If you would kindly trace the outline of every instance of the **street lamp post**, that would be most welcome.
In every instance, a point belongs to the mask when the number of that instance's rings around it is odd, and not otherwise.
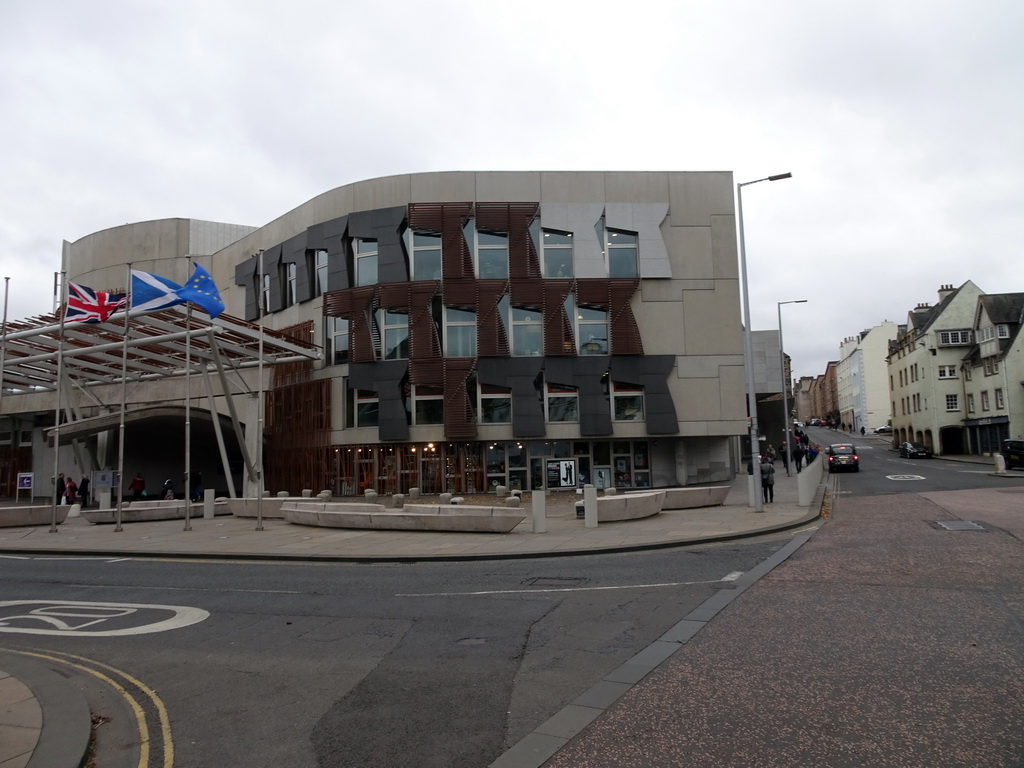
[[[786,468],[787,476],[791,476],[790,467],[792,463],[792,449],[790,435],[791,421],[787,399],[788,382],[789,378],[786,374],[781,306],[787,304],[807,303],[807,300],[794,300],[790,301],[777,302],[779,330],[780,352],[780,361],[783,379],[782,386],[786,459]]]
[[[754,384],[752,335],[749,290],[747,274],[742,206],[742,187],[765,181],[775,181],[790,178],[792,173],[784,173],[737,184],[737,216],[741,273],[743,296],[744,332],[744,352],[750,432],[750,442],[755,512],[764,512],[761,488],[761,478],[759,455],[759,441],[756,396]]]

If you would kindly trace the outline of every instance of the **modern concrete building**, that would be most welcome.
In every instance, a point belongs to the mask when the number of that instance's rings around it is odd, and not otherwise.
[[[268,490],[329,489],[340,495],[365,492],[480,492],[500,485],[522,489],[573,487],[581,480],[625,488],[713,482],[732,478],[747,428],[733,180],[728,172],[455,172],[403,175],[362,181],[330,190],[258,228],[175,219],[114,227],[65,245],[63,265],[69,280],[100,290],[124,290],[128,265],[183,283],[194,261],[210,270],[226,305],[224,334],[238,334],[247,354],[253,328],[274,333],[283,365],[253,368],[251,357],[224,376],[217,392],[202,389],[215,355],[202,359],[190,384],[180,378],[132,379],[125,396],[137,413],[125,433],[125,473],[177,479],[183,475],[181,417],[165,411],[148,419],[140,409],[146,405],[187,406],[212,426],[228,417],[242,429],[212,448],[212,431],[203,431],[191,467],[221,492],[242,483],[252,456],[262,456]],[[28,463],[40,477],[52,474],[42,429],[53,424],[53,392],[10,391],[0,407],[13,433],[33,435]],[[90,419],[116,408],[121,395],[107,382],[86,381],[65,389],[68,419]],[[110,468],[117,430],[77,434],[74,451],[56,462],[76,472]],[[778,369],[777,344],[764,360]],[[305,354],[311,342],[322,354]]]

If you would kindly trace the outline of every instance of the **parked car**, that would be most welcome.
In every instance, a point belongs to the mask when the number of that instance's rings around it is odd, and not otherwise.
[[[831,473],[841,470],[850,470],[855,472],[859,472],[859,458],[855,446],[849,443],[831,444],[827,452],[829,472]]]
[[[882,426],[875,428],[874,431],[877,434],[892,434],[892,427],[888,425],[882,425]]]
[[[813,418],[808,421],[809,426],[823,426],[822,420],[818,418]]]
[[[1004,458],[1006,468],[1011,469],[1015,467],[1024,467],[1024,440],[1018,439],[1005,439],[1002,444],[1002,448],[1001,452]]]
[[[932,458],[933,454],[931,450],[921,443],[915,442],[903,442],[898,449],[898,453],[901,458]]]

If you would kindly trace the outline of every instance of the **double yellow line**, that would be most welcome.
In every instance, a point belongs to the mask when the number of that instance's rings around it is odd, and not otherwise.
[[[141,703],[118,679],[132,686],[147,699],[157,714],[159,725],[159,737],[162,741],[163,762],[161,767],[169,768],[173,766],[174,752],[169,717],[165,706],[156,692],[131,675],[107,664],[76,655],[50,651],[45,653],[41,652],[6,649],[11,652],[64,665],[90,675],[108,685],[122,696],[130,707],[135,717],[139,740],[139,768],[156,768],[150,764],[152,740],[145,710]]]

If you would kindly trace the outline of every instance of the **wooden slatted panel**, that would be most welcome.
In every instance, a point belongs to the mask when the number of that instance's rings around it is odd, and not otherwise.
[[[507,318],[499,317],[499,302],[509,289],[509,282],[505,280],[482,280],[477,282],[477,352],[479,357],[508,357],[510,353],[510,329],[506,328]]]
[[[463,228],[468,220],[472,216],[473,206],[470,202],[449,202],[445,203],[415,203],[409,205],[409,227],[415,229],[440,232],[442,240],[442,270],[444,278],[472,277],[474,273],[470,250],[465,238]]]
[[[440,358],[442,353],[440,340],[432,314],[432,303],[440,288],[440,283],[436,281],[410,283],[409,306],[410,360]]]
[[[529,231],[530,226],[539,214],[539,204],[535,202],[515,202],[511,203],[476,203],[476,222],[478,228],[508,232],[509,243],[510,276],[514,278],[541,279],[541,271],[537,250]]]
[[[543,328],[545,357],[575,356],[575,341],[570,320],[566,313],[564,303],[567,295],[573,291],[574,280],[546,280],[542,282],[543,294]]]
[[[640,332],[630,305],[631,300],[639,286],[639,279],[591,279],[577,281],[577,293],[578,301],[596,306],[602,305],[608,307],[610,332],[610,352],[615,355],[644,355]]]
[[[473,418],[473,412],[469,394],[467,390],[467,378],[475,367],[475,360],[470,358],[445,359],[444,374],[444,425],[445,439],[456,440],[474,439],[477,435],[477,428]]]

